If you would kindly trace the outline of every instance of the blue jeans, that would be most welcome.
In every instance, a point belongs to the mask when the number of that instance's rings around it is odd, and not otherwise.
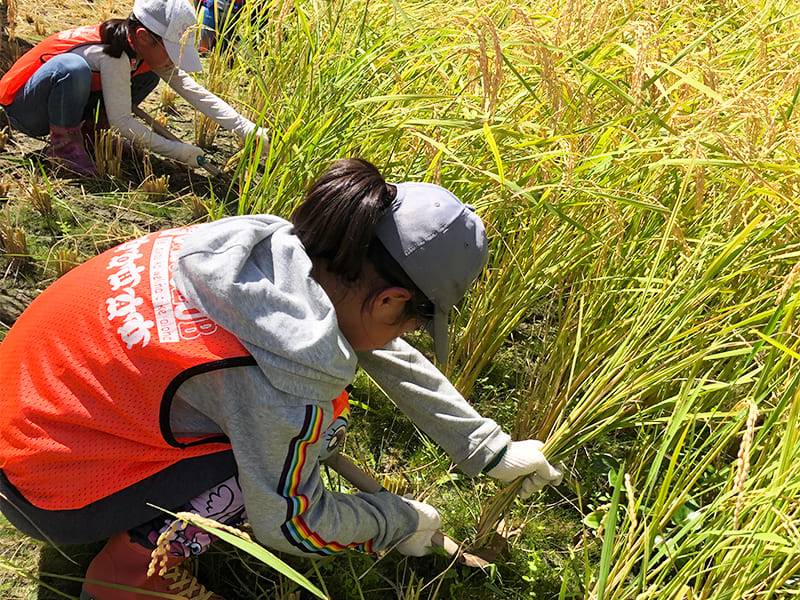
[[[33,137],[40,137],[49,134],[50,125],[65,127],[78,127],[84,119],[92,115],[98,102],[103,101],[101,92],[91,93],[92,72],[87,62],[77,54],[65,53],[52,58],[36,71],[16,95],[13,102],[4,109],[13,128]],[[131,79],[131,93],[133,105],[138,105],[157,85],[158,77],[155,73],[147,72]]]

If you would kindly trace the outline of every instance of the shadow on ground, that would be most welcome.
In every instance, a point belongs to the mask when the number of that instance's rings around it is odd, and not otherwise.
[[[64,594],[75,598],[79,597],[82,584],[80,580],[83,576],[91,560],[102,547],[105,542],[99,542],[92,544],[59,547],[61,551],[50,545],[43,546],[40,553],[39,566],[39,577],[41,581],[36,598],[40,600],[64,600]]]

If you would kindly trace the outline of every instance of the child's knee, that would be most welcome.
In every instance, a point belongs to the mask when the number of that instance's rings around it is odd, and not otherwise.
[[[64,83],[69,81],[70,85],[82,90],[85,89],[87,94],[91,89],[92,71],[85,59],[75,54],[66,53],[51,59],[53,71],[52,77],[59,83]]]

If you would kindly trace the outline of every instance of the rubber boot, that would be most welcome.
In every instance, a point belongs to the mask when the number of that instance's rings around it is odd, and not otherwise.
[[[71,127],[66,127],[50,125],[50,146],[47,154],[54,163],[82,176],[95,177],[99,174],[92,160],[88,155],[84,145],[81,126]]]
[[[168,556],[165,575],[161,576],[156,573],[148,577],[147,572],[151,557],[151,551],[131,541],[126,531],[110,538],[106,545],[92,561],[87,570],[80,600],[153,600],[154,596],[125,590],[116,589],[92,582],[105,582],[151,592],[175,595],[186,600],[224,600],[222,597],[205,589],[182,564],[185,558]]]

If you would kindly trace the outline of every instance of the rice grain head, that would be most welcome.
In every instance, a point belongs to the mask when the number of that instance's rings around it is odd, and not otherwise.
[[[749,473],[750,465],[750,453],[754,436],[756,423],[759,414],[758,409],[754,401],[750,400],[748,403],[748,415],[746,421],[745,429],[739,449],[736,462],[736,472],[733,490],[736,495],[736,501],[733,518],[733,525],[734,529],[738,529],[739,519],[744,503],[744,487]]]

